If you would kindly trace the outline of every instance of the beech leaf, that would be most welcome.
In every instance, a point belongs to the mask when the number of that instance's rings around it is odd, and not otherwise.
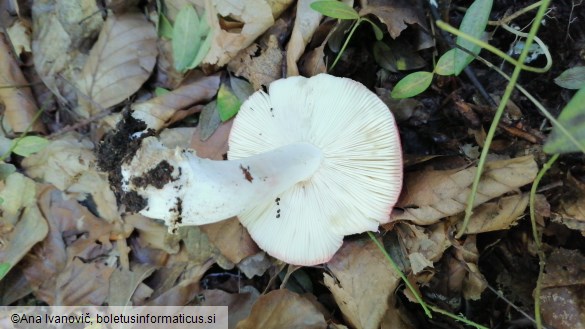
[[[154,67],[158,51],[156,43],[157,36],[155,27],[151,24],[140,14],[126,14],[118,17],[112,15],[107,20],[99,36],[98,40],[91,50],[82,72],[81,78],[78,85],[80,92],[86,95],[103,108],[107,108],[118,104],[136,92],[149,77]],[[91,111],[83,114],[85,116],[92,115]],[[81,97],[80,102],[85,98]]]

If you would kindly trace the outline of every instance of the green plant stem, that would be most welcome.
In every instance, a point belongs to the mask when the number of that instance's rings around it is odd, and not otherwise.
[[[524,70],[537,73],[543,73],[549,70],[553,63],[548,61],[546,66],[542,68],[538,68],[529,66],[523,64],[525,59],[526,59],[526,55],[516,60],[502,51],[496,48],[481,40],[475,38],[465,33],[442,21],[438,20],[436,24],[439,28],[443,29],[450,33],[462,38],[491,52],[517,67]],[[532,43],[532,37],[528,45],[528,38],[522,53],[526,53]],[[532,24],[534,25],[538,26],[538,24]],[[550,0],[547,1],[547,3],[551,1]]]
[[[538,36],[534,36],[534,42],[536,42],[542,50],[544,55],[545,55],[547,61],[547,65],[543,68],[549,70],[552,65],[552,58],[548,49],[544,43]],[[517,30],[513,28],[508,25],[503,23],[503,24],[499,25],[507,31],[517,36],[525,38],[528,37],[528,34]]]
[[[525,89],[520,85],[516,84],[515,87],[518,90],[524,95],[535,105],[542,115],[546,117],[552,124],[555,127],[570,141],[582,152],[585,153],[585,145],[581,144],[568,130],[565,126],[556,119],[538,100]],[[488,61],[481,57],[477,56],[476,55],[476,59],[495,71],[503,77],[509,81],[511,78],[494,65]]]
[[[535,208],[535,199],[538,186],[542,178],[545,174],[552,166],[558,158],[560,154],[554,154],[543,166],[537,175],[532,185],[529,198],[530,212],[530,217],[534,242],[536,246],[539,259],[539,274],[534,292],[534,308],[536,325],[538,329],[542,329],[542,321],[540,309],[540,295],[545,263],[545,256],[542,247],[541,238],[537,228]]]
[[[465,318],[451,313],[436,307],[432,306],[431,305],[431,309],[435,312],[445,315],[454,319],[462,322],[470,326],[472,326],[479,329],[489,329],[489,328],[476,323]]]
[[[337,63],[347,46],[349,42],[355,31],[360,24],[363,20],[362,18],[357,19],[353,24],[350,32],[344,43],[332,65],[329,69],[329,71],[333,70],[333,69]]]
[[[380,242],[374,235],[373,233],[369,231],[368,234],[371,239],[377,246],[384,255],[387,260],[388,260],[392,267],[395,271],[400,277],[409,289],[419,303],[423,309],[426,315],[430,318],[432,318],[432,314],[429,308],[422,298],[415,289],[405,275],[387,252],[384,247]]]
[[[424,310],[426,315],[430,318],[432,318],[432,314],[430,310],[447,316],[462,322],[470,326],[472,326],[478,329],[490,329],[486,327],[469,320],[464,317],[460,316],[454,314],[444,310],[437,307],[427,305],[395,262],[385,249],[381,242],[378,240],[372,232],[368,232],[370,239],[375,243],[379,250],[383,253],[385,257],[389,262],[391,266],[394,270],[400,277],[414,296],[417,301],[421,306]]]
[[[465,215],[462,226],[460,230],[455,237],[459,240],[465,233],[466,229],[472,215],[476,196],[479,184],[489,151],[491,143],[493,139],[500,120],[506,106],[510,98],[523,66],[519,63],[524,63],[531,45],[540,25],[540,23],[548,7],[550,0],[544,0],[539,8],[534,21],[532,25],[523,50],[520,55],[517,66],[516,65],[510,80],[506,88],[487,135],[478,164],[477,169],[465,211]]]

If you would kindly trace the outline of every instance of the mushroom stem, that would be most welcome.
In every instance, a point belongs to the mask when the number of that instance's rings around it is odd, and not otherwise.
[[[152,137],[143,140],[143,144],[130,163],[122,166],[123,188],[126,192],[135,192],[146,200],[146,206],[139,212],[148,217],[164,220],[170,229],[183,225],[198,225],[216,222],[231,217],[236,216],[249,209],[276,197],[281,193],[297,183],[309,179],[322,163],[323,155],[319,148],[307,143],[290,144],[265,153],[242,159],[226,161],[216,161],[197,157],[192,150],[180,149],[170,150]]]

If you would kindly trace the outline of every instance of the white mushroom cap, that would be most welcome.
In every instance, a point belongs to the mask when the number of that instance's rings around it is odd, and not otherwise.
[[[269,95],[262,91],[256,92],[241,106],[230,135],[228,159],[245,158],[290,144],[309,143],[320,149],[324,157],[320,166],[311,177],[296,184],[276,198],[245,211],[239,215],[240,220],[260,247],[273,256],[289,263],[300,265],[311,265],[327,262],[340,247],[344,236],[378,229],[379,224],[388,222],[390,213],[399,196],[402,184],[402,160],[400,140],[393,116],[386,105],[373,93],[361,84],[349,79],[320,74],[311,78],[293,77],[275,81],[269,86]]]

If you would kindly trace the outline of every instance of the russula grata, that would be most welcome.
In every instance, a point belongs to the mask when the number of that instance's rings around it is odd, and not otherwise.
[[[237,216],[259,246],[269,254],[288,263],[300,265],[311,265],[327,262],[341,246],[344,236],[378,229],[379,224],[387,222],[391,211],[400,193],[402,182],[402,161],[400,141],[395,122],[387,106],[373,93],[361,84],[349,79],[320,74],[311,78],[292,77],[275,81],[269,87],[269,94],[259,90],[245,101],[235,119],[229,138],[228,161],[215,161],[199,158],[189,149],[168,149],[153,137],[146,138],[141,147],[130,161],[122,166],[122,188],[128,192],[135,192],[146,200],[145,207],[139,212],[146,216],[163,220],[172,230],[178,226],[206,224]]]

